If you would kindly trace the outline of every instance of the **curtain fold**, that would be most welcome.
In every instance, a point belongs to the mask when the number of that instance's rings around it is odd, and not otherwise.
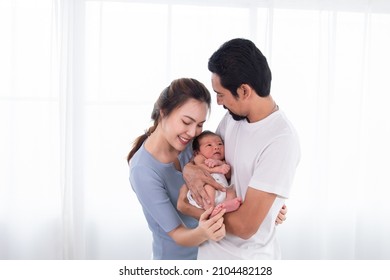
[[[84,40],[85,2],[74,0],[55,0],[58,23],[56,32],[58,39],[56,46],[59,53],[59,62],[58,66],[59,72],[59,78],[58,91],[59,95],[60,143],[60,151],[61,155],[60,162],[60,181],[62,200],[63,250],[63,259],[85,259],[85,235],[84,206],[85,202],[84,195],[84,180],[83,176],[84,164],[84,136],[84,122],[85,124],[83,79],[84,75]]]
[[[62,204],[62,235],[63,239],[62,246],[63,251],[62,255],[64,259],[70,259],[74,258],[75,250],[74,246],[75,240],[75,232],[74,225],[75,221],[74,196],[73,184],[74,180],[74,168],[72,164],[74,157],[74,111],[73,107],[74,101],[74,81],[73,77],[74,63],[74,21],[73,23],[75,5],[73,1],[53,1],[56,8],[55,16],[57,20],[56,30],[55,30],[57,37],[55,50],[58,51],[58,81],[59,109],[60,151],[60,181]]]

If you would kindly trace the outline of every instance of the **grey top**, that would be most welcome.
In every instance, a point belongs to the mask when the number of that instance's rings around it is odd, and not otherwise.
[[[183,177],[182,173],[175,169],[173,163],[162,163],[155,159],[142,145],[130,161],[130,183],[141,205],[150,230],[152,231],[153,237],[153,259],[197,259],[197,247],[184,247],[176,244],[175,242],[167,233],[176,228],[181,224],[185,224],[188,228],[194,228],[199,224],[196,219],[186,216],[177,211],[176,206],[180,187],[185,183]],[[179,154],[179,159],[182,169],[187,162],[188,163],[192,156],[192,151],[190,143],[184,151]]]

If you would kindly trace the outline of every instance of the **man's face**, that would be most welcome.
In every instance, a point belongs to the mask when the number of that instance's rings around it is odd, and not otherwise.
[[[229,111],[229,112],[235,120],[241,120],[246,118],[242,111],[240,99],[239,97],[237,98],[233,96],[229,90],[225,88],[221,85],[220,78],[217,74],[213,73],[211,78],[213,90],[216,92],[217,96],[217,104],[222,106]]]

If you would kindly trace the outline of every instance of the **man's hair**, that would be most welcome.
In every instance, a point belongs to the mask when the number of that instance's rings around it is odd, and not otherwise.
[[[266,58],[251,40],[237,38],[226,42],[210,57],[208,64],[208,68],[211,72],[216,74],[220,77],[221,85],[232,93],[233,96],[238,97],[237,90],[242,84],[247,84],[253,88],[259,96],[264,97],[268,96],[270,93],[272,75]]]

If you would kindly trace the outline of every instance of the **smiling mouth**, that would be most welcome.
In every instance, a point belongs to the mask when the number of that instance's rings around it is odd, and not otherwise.
[[[180,136],[178,137],[181,143],[185,145],[189,143],[191,139],[184,138]]]

